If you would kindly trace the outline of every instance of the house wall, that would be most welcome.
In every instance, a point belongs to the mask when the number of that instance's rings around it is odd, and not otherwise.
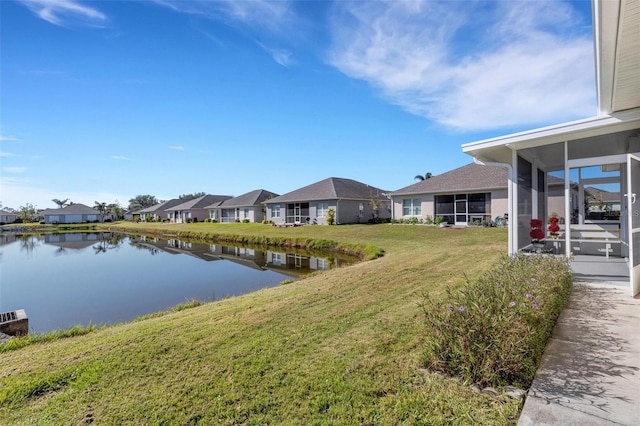
[[[405,217],[403,214],[403,200],[408,199],[420,199],[421,214],[419,218],[434,217],[434,195],[430,194],[417,194],[415,195],[396,196],[392,198],[393,219],[400,219],[414,217],[410,215]]]
[[[9,223],[14,223],[17,217],[16,215],[0,215],[0,222],[8,224]]]
[[[251,213],[251,221],[257,223],[258,223],[262,222],[265,218],[265,212],[263,206],[254,206],[251,210],[250,215]]]
[[[66,224],[88,222],[95,222],[100,220],[100,215],[83,215],[75,214],[77,215],[66,214],[61,215],[45,215],[44,217],[45,223],[50,224],[55,222],[58,223],[62,223]]]
[[[403,216],[403,201],[406,199],[420,199],[421,214],[415,217],[426,219],[435,217],[435,194],[413,194],[411,195],[400,195],[392,197],[393,218],[398,219],[407,219],[415,216],[412,215]],[[506,189],[504,190],[496,190],[488,192],[490,195],[490,200],[487,204],[487,211],[485,215],[490,216],[492,220],[497,216],[503,216],[508,210],[508,193]],[[437,194],[440,195],[450,195],[464,193],[468,194],[470,193],[461,191],[448,194]],[[486,192],[475,192],[478,193],[488,193]]]
[[[557,214],[560,218],[564,218],[565,214],[565,207],[564,186],[553,185],[548,187],[547,207],[547,215]]]
[[[266,204],[266,218],[272,222],[277,225],[281,225],[285,223],[286,213],[286,203],[278,203],[276,204]],[[280,214],[278,218],[273,216],[274,209],[277,205],[280,210]]]
[[[332,208],[336,213],[335,219],[336,224],[357,223],[367,223],[373,216],[373,207],[370,200],[315,200],[309,202],[308,223],[322,225],[326,224],[326,216],[318,217],[318,204],[323,203],[327,203],[327,210]],[[286,213],[287,205],[292,203],[281,203],[277,204],[266,204],[266,219],[272,221],[276,224],[281,225],[286,223]],[[385,218],[390,218],[389,203],[380,206],[379,212],[379,216]],[[276,205],[280,205],[280,217],[273,217],[273,210]],[[362,204],[363,210],[360,212],[360,204]],[[306,223],[305,218],[302,223]]]
[[[491,218],[494,219],[498,216],[505,216],[508,212],[508,192],[506,189],[501,191],[491,191],[491,203],[490,208]]]
[[[336,224],[361,223],[368,223],[369,220],[373,218],[374,209],[370,200],[339,200],[337,204]],[[381,218],[390,218],[389,204],[383,202],[380,206],[378,214]]]

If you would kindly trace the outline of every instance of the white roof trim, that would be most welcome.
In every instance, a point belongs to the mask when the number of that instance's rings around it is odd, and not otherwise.
[[[494,138],[483,140],[462,145],[463,152],[467,153],[483,149],[514,144],[522,145],[525,141],[533,146],[537,146],[594,136],[615,131],[629,130],[640,126],[640,108],[628,111],[565,123]]]

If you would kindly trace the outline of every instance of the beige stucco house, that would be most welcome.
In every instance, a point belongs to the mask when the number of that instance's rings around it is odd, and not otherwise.
[[[497,217],[504,217],[507,212],[508,201],[507,184],[507,174],[505,169],[500,167],[486,167],[472,163],[432,177],[390,193],[392,201],[392,219],[409,219],[413,218],[437,220],[452,225],[466,225],[472,222],[481,223],[490,223]]]

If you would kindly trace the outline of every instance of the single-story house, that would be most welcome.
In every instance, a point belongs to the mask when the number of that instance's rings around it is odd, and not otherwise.
[[[17,214],[5,211],[6,210],[0,210],[0,224],[9,224],[15,222],[17,218]]]
[[[582,255],[584,262],[612,267],[612,258],[627,259],[629,276],[630,294],[635,295],[640,292],[640,219],[638,197],[640,193],[640,50],[638,46],[640,22],[640,2],[633,0],[608,1],[593,0],[593,10],[596,87],[598,114],[594,117],[466,144],[461,149],[480,163],[507,169],[509,198],[508,211],[510,219],[509,236],[509,253],[515,253],[531,244],[529,233],[531,218],[546,220],[549,214],[548,199],[549,175],[561,178],[564,182],[565,201],[562,216],[568,218],[557,241],[546,241],[560,252],[569,256]],[[620,214],[594,218],[589,216],[588,187],[604,188],[613,193],[620,192]],[[571,194],[572,184],[578,184],[577,204]]]
[[[45,223],[49,224],[58,223],[63,223],[67,224],[71,223],[98,222],[102,221],[110,215],[103,215],[97,210],[83,204],[79,204],[79,203],[56,209],[46,209],[40,212],[40,213],[44,218]]]
[[[497,216],[504,217],[507,212],[508,199],[507,188],[507,174],[505,169],[500,167],[487,167],[472,163],[432,177],[390,193],[392,204],[392,219],[409,219],[413,218],[438,220],[451,225],[466,225],[472,222],[489,223]]]
[[[190,200],[166,209],[167,214],[171,223],[200,222],[209,217],[208,207],[212,205],[226,200],[232,198],[231,196],[217,195],[206,195]]]
[[[173,199],[171,200],[164,201],[149,207],[138,210],[133,213],[135,215],[139,215],[139,220],[143,222],[148,222],[146,221],[155,222],[161,221],[164,219],[170,219],[167,210],[170,208],[184,203],[186,201],[179,199]]]
[[[265,218],[265,207],[263,203],[264,202],[279,195],[263,189],[258,189],[242,195],[216,203],[206,208],[209,210],[209,218],[221,223],[240,222],[247,220],[252,223],[257,223],[262,222]]]
[[[330,209],[334,210],[334,224],[366,223],[373,218],[390,218],[390,210],[389,201],[384,190],[350,179],[331,177],[265,201],[267,218],[277,225],[293,224],[326,224],[327,216]]]

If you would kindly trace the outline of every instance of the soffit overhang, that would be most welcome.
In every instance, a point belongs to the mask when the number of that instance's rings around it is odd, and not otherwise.
[[[567,141],[573,141],[587,138],[636,129],[640,129],[640,108],[633,110],[566,123],[475,142],[462,145],[462,151],[483,162],[497,162],[510,164],[512,160],[512,151],[549,145]]]
[[[640,108],[640,0],[593,0],[593,9],[594,35],[598,100],[598,109],[601,114],[607,114]]]

